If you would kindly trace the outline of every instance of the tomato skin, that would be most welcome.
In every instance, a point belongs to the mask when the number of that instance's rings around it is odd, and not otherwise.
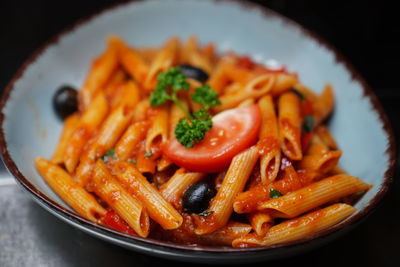
[[[134,235],[136,235],[135,231],[113,210],[111,210],[107,212],[103,218],[103,223],[109,227],[118,231]]]
[[[186,148],[177,141],[174,137],[166,145],[163,150],[164,155],[177,165],[190,171],[199,172],[205,172],[209,173],[222,171],[228,167],[233,157],[245,149],[253,145],[257,141],[261,120],[261,113],[258,105],[253,105],[248,107],[243,107],[231,109],[220,113],[213,117],[213,126],[211,130],[206,133],[204,140],[197,144],[192,148]]]
[[[254,63],[250,57],[248,56],[244,56],[239,58],[238,63],[239,67],[249,70],[252,70],[253,69],[255,64]]]

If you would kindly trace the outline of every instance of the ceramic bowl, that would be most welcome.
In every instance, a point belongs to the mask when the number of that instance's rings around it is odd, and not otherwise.
[[[2,155],[6,166],[22,187],[44,208],[71,225],[100,238],[146,254],[185,261],[219,263],[236,263],[285,257],[311,249],[337,237],[353,227],[375,208],[387,191],[391,182],[395,162],[394,140],[387,118],[371,89],[345,59],[331,46],[312,33],[293,22],[271,11],[253,4],[234,1],[150,0],[129,2],[112,7],[75,25],[50,41],[34,54],[21,68],[7,87],[1,100],[0,137]],[[340,147],[344,152],[340,164],[349,173],[362,179],[373,186],[356,205],[357,212],[344,221],[323,232],[298,241],[265,247],[242,249],[200,246],[196,247],[173,244],[165,242],[126,235],[88,221],[76,214],[49,188],[33,167],[36,156],[50,157],[57,142],[62,125],[52,110],[51,99],[54,92],[60,85],[67,83],[77,87],[81,85],[93,58],[104,49],[105,39],[110,34],[117,34],[134,46],[145,46],[160,45],[168,38],[175,35],[185,38],[195,33],[202,42],[215,41],[219,51],[232,50],[250,55],[259,62],[274,59],[288,66],[290,71],[296,71],[303,82],[319,93],[328,81],[335,87],[336,107],[329,125]]]

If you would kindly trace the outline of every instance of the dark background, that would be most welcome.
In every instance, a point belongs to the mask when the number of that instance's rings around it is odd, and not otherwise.
[[[320,35],[331,43],[349,59],[374,90],[387,113],[397,136],[400,132],[400,124],[397,117],[400,97],[399,75],[400,47],[400,26],[398,12],[394,5],[397,1],[362,1],[272,0],[270,1],[253,1],[264,5],[296,21]],[[18,68],[28,56],[54,35],[79,19],[88,16],[116,2],[111,0],[81,1],[70,0],[66,1],[42,0],[31,1],[13,0],[0,0],[0,89],[4,88]],[[44,224],[32,230],[42,229],[43,237],[37,237],[37,246],[44,246],[42,250],[36,248],[31,251],[20,251],[26,244],[23,238],[16,236],[16,241],[11,244],[15,247],[8,247],[6,256],[0,254],[0,266],[36,266],[40,263],[53,267],[52,263],[62,266],[110,265],[114,262],[120,264],[167,264],[167,262],[135,253],[100,241],[76,230],[43,211],[35,204],[21,196],[29,212],[33,216],[32,223]],[[369,219],[344,237],[324,247],[296,257],[266,264],[285,266],[298,265],[303,266],[400,266],[399,254],[400,226],[399,196],[400,190],[396,175],[392,189],[379,208]],[[22,213],[5,213],[8,217],[0,217],[0,224],[29,222]],[[7,204],[0,197],[0,211]],[[28,255],[40,251],[40,255]],[[14,194],[22,194],[18,189]],[[44,225],[48,230],[43,230]]]

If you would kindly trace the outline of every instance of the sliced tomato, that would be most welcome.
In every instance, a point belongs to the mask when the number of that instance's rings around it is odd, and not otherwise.
[[[179,166],[191,171],[202,172],[217,172],[226,169],[235,155],[254,144],[257,140],[259,129],[261,122],[261,114],[257,105],[253,105],[248,107],[241,107],[228,110],[222,112],[213,117],[213,128],[205,134],[205,139],[197,144],[192,148],[186,148],[182,145],[174,138],[165,146],[163,152],[170,160]]]
[[[135,231],[113,210],[109,210],[105,215],[103,219],[103,223],[111,228],[112,228],[119,231],[134,235],[136,235]]]

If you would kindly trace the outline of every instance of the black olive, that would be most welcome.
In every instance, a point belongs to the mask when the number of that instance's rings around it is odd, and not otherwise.
[[[202,181],[201,181],[192,185],[187,189],[183,195],[182,199],[182,203],[184,212],[189,213],[200,213],[204,211],[208,208],[210,200],[215,196],[216,190],[208,184]]]
[[[183,64],[178,66],[180,67],[182,73],[186,75],[189,79],[190,78],[197,80],[202,83],[206,82],[208,79],[209,75],[203,70],[197,67],[192,66],[187,64]]]
[[[53,107],[57,115],[63,120],[68,116],[77,111],[78,109],[78,94],[77,90],[70,86],[66,85],[64,85],[59,88],[56,92],[53,97]]]

